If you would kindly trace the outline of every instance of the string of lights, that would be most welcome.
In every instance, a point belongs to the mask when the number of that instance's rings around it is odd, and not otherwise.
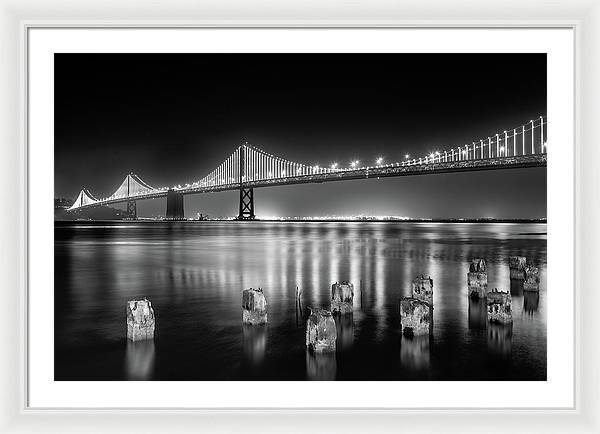
[[[315,163],[311,165],[291,161],[267,152],[260,148],[246,142],[241,145],[225,160],[205,177],[192,183],[167,187],[154,188],[133,173],[129,174],[113,194],[107,198],[97,199],[86,189],[82,189],[73,205],[70,209],[101,203],[150,196],[174,190],[180,192],[191,192],[196,190],[239,186],[247,182],[271,181],[292,178],[312,177],[318,175],[365,171],[378,168],[422,165],[481,159],[506,158],[547,153],[547,121],[545,117],[540,117],[514,128],[495,133],[485,139],[443,150],[436,150],[418,158],[412,158],[406,153],[402,161],[386,162],[384,156],[378,156],[372,165],[361,164],[360,160],[354,159],[349,162],[347,167],[341,167],[336,161],[325,167]]]

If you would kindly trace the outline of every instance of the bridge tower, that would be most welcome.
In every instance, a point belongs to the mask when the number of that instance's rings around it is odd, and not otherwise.
[[[127,219],[131,219],[136,220],[137,218],[137,212],[136,201],[134,200],[128,200],[127,203],[127,207],[126,211]],[[129,197],[131,193],[131,176],[133,172],[127,176],[127,197]]]
[[[239,170],[240,195],[239,202],[239,213],[237,219],[240,220],[255,220],[254,206],[253,187],[244,187],[244,180],[246,176],[245,171],[245,152],[247,145],[247,141],[243,139],[240,147]]]

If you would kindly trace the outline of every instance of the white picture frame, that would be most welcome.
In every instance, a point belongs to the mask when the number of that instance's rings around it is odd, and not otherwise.
[[[0,2],[0,25],[6,61],[0,66],[3,100],[0,113],[2,125],[2,196],[8,205],[2,216],[2,260],[0,266],[4,272],[2,314],[3,345],[0,424],[5,432],[73,431],[78,432],[129,432],[143,429],[147,432],[228,431],[287,432],[322,432],[343,429],[348,432],[394,432],[405,429],[415,432],[574,432],[600,432],[600,419],[594,411],[598,404],[599,376],[594,372],[600,356],[594,344],[599,325],[594,312],[598,299],[591,276],[598,262],[594,247],[600,237],[594,225],[600,211],[594,200],[600,178],[592,164],[598,155],[593,139],[598,137],[600,81],[599,43],[600,5],[576,0],[568,5],[539,6],[529,1],[486,2],[485,8],[459,2],[450,5],[440,1],[426,5],[377,2],[349,6],[342,21],[335,19],[338,10],[333,2],[293,3],[273,9],[259,3],[230,2],[226,6],[215,3],[183,4],[173,10],[165,3],[148,5],[142,12],[129,0],[85,3],[90,9],[82,13],[71,2],[59,0],[49,5],[43,2],[26,0],[18,3]],[[45,26],[86,26],[168,27],[172,26],[247,27],[378,27],[382,26],[457,27],[573,27],[576,35],[576,210],[576,361],[576,404],[574,409],[510,410],[368,410],[364,409],[328,410],[303,409],[285,410],[151,410],[137,409],[101,410],[29,409],[26,404],[26,325],[24,321],[27,302],[27,217],[27,187],[26,106],[25,43],[28,28]],[[455,11],[462,7],[460,18]]]

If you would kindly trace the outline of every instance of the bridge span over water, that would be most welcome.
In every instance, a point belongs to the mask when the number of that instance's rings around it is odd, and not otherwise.
[[[487,170],[496,170],[547,166],[547,121],[544,116],[523,125],[472,143],[441,151],[435,151],[418,158],[405,157],[402,161],[384,164],[379,158],[374,165],[361,165],[359,161],[352,161],[348,167],[339,167],[335,164],[325,167],[297,163],[266,152],[258,147],[243,141],[227,159],[202,179],[188,184],[165,187],[153,187],[133,173],[128,174],[114,193],[108,197],[97,198],[87,189],[82,189],[68,212],[126,202],[129,215],[136,217],[136,201],[167,197],[166,219],[184,219],[183,195],[236,190],[240,190],[238,220],[251,220],[255,218],[254,205],[254,188],[376,178]]]

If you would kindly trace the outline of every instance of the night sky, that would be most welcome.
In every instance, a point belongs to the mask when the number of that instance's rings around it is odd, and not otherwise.
[[[546,113],[546,54],[55,54],[55,196],[74,198],[84,186],[97,196],[109,196],[131,170],[152,186],[183,184],[200,179],[233,152],[243,138],[266,151],[294,161],[324,166],[336,162],[343,167],[356,158],[365,164],[382,155],[387,162],[401,161],[406,153],[417,157],[430,152],[467,144],[517,126]],[[255,189],[256,216],[392,215],[419,218],[546,218],[546,168],[538,168],[363,180]],[[237,191],[185,196],[185,215],[233,216],[237,214]],[[165,215],[166,199],[138,202],[138,216]]]

